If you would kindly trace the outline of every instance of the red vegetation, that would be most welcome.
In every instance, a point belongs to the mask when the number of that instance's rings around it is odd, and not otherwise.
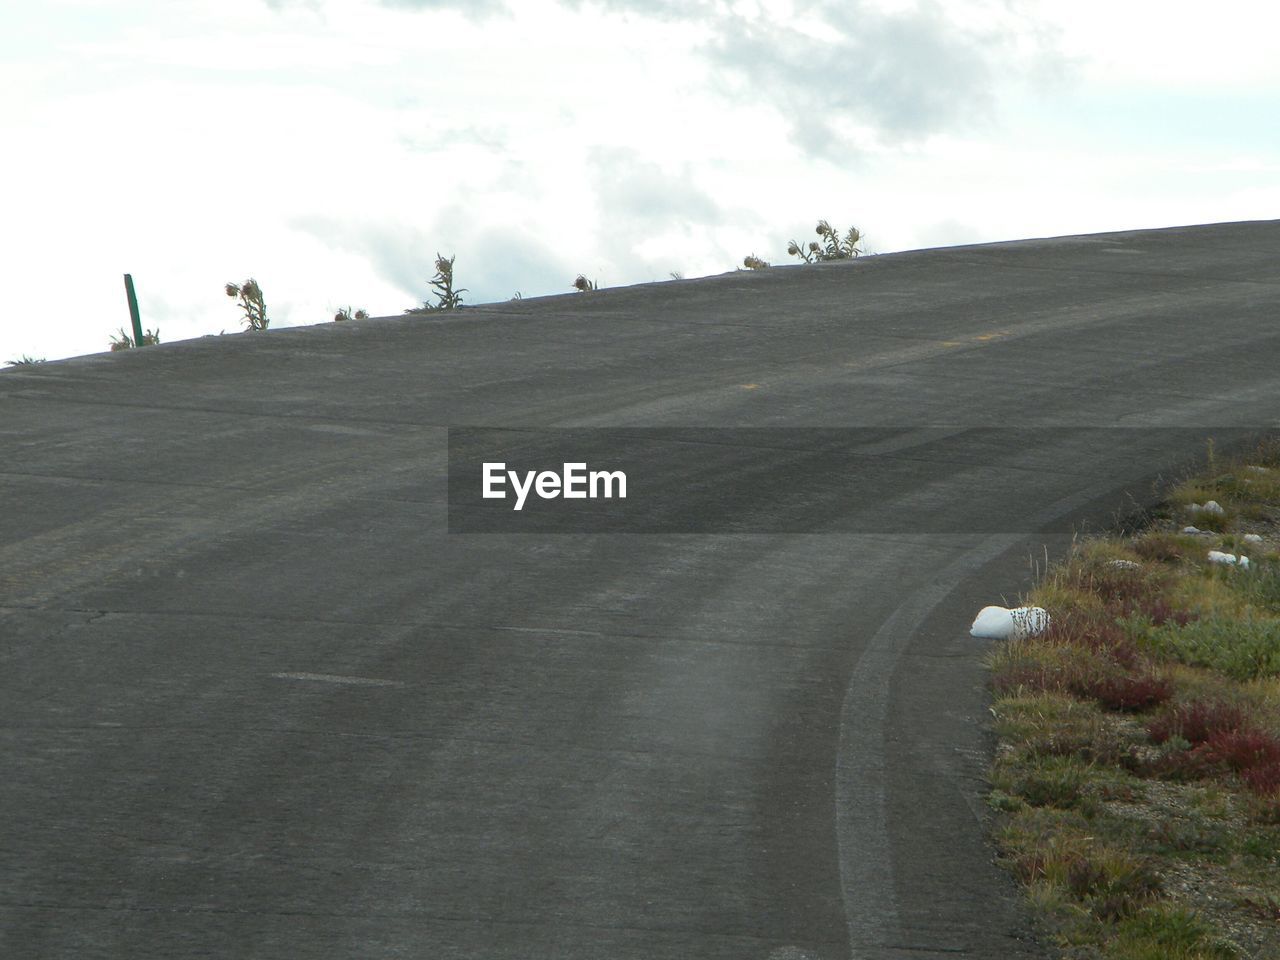
[[[1180,777],[1202,778],[1236,774],[1251,791],[1261,795],[1280,794],[1280,737],[1252,726],[1242,708],[1229,702],[1197,701],[1181,706],[1152,720],[1147,728],[1153,742],[1164,743],[1176,735],[1191,744],[1191,749],[1165,755],[1158,766],[1163,774]]]
[[[1149,709],[1168,701],[1174,693],[1174,685],[1170,680],[1152,672],[1144,672],[1134,675],[1120,675],[1100,676],[1074,686],[1072,692],[1081,697],[1094,699],[1106,709],[1122,712],[1136,712]]]
[[[1029,659],[1006,668],[993,678],[993,688],[998,695],[1007,695],[1018,689],[1066,692],[1083,699],[1096,701],[1106,709],[1128,712],[1146,710],[1168,701],[1174,693],[1173,683],[1155,671],[1124,628],[1108,617],[1077,615],[1054,619],[1039,640],[1050,648],[1079,651],[1060,660],[1048,656],[1043,660]]]
[[[1237,705],[1218,701],[1193,701],[1182,705],[1152,720],[1147,726],[1147,731],[1154,743],[1163,743],[1173,736],[1179,736],[1194,746],[1199,746],[1218,733],[1242,729],[1246,724],[1245,712]]]
[[[1161,626],[1171,621],[1179,627],[1184,627],[1191,621],[1199,618],[1196,614],[1185,610],[1175,609],[1163,597],[1158,597],[1137,611],[1144,614],[1150,618],[1155,626]]]
[[[1221,731],[1211,735],[1199,749],[1204,750],[1208,757],[1237,773],[1271,766],[1280,765],[1280,740],[1269,733],[1255,729],[1244,728]]]
[[[1269,764],[1247,769],[1241,772],[1241,778],[1252,791],[1263,796],[1272,796],[1280,794],[1280,764]]]

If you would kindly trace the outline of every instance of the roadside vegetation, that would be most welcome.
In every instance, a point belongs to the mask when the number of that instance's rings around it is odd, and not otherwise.
[[[259,284],[254,278],[249,278],[241,284],[227,283],[223,289],[227,296],[238,300],[238,305],[243,313],[243,321],[248,331],[265,331],[269,324],[263,293]]]
[[[809,263],[857,258],[863,252],[858,245],[862,239],[861,232],[855,227],[851,227],[843,237],[825,219],[819,221],[815,230],[821,241],[810,241],[806,247],[794,240],[789,243],[787,253]]]
[[[337,310],[333,318],[334,322],[340,322],[354,320],[365,320],[369,318],[367,311],[362,308],[356,309],[353,314],[351,306],[347,306]]]
[[[140,344],[122,327],[118,333],[110,335],[110,351],[115,352],[145,346],[160,344],[159,329],[144,331]]]
[[[446,259],[438,253],[435,261],[436,273],[429,283],[436,295],[436,303],[424,302],[421,307],[406,309],[407,314],[416,314],[457,309],[463,305],[461,293],[467,292],[466,288],[454,289],[453,266],[457,255]]]
[[[1066,957],[1159,960],[1206,958],[1280,958],[1280,552],[1280,443],[1269,442],[1241,460],[1221,463],[1211,453],[1206,471],[1175,486],[1141,532],[1080,541],[1066,560],[1048,571],[1022,602],[1047,609],[1053,620],[1042,633],[1001,643],[989,656],[997,748],[988,803],[998,811],[996,838],[1003,864],[1019,879],[1036,914]]]
[[[798,258],[807,264],[857,258],[864,252],[860,244],[864,237],[856,227],[852,227],[843,235],[824,218],[817,223],[815,231],[820,240],[803,244],[793,239],[788,243],[787,254]],[[743,259],[743,268],[750,270],[762,270],[771,267],[770,263],[752,253]]]
[[[863,234],[854,226],[842,235],[825,220],[818,221],[815,230],[819,240],[803,244],[791,239],[786,252],[809,264],[826,261],[852,259],[862,255]],[[444,257],[437,252],[435,261],[436,273],[428,282],[434,298],[403,312],[414,315],[459,309],[464,306],[462,295],[468,289],[455,287],[454,268],[456,256]],[[226,283],[224,293],[237,302],[246,332],[266,331],[270,324],[262,288],[253,277],[239,283]],[[140,344],[122,328],[117,335],[111,334],[110,349],[115,351],[159,344],[159,331],[146,331]],[[336,309],[332,319],[338,322],[369,319],[367,311],[348,306]],[[579,293],[592,293],[599,289],[598,283],[580,272],[569,286]],[[743,268],[754,271],[768,269],[772,263],[752,253],[743,259]],[[23,355],[22,359],[7,361],[8,366],[25,365],[44,361]],[[682,272],[671,271],[671,280],[684,280]],[[522,294],[517,292],[512,300],[522,299]]]

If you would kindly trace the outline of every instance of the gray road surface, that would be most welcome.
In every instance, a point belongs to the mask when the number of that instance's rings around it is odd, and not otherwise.
[[[462,958],[591,960],[1040,957],[983,834],[982,774],[990,746],[979,643],[966,635],[975,610],[1026,587],[1029,555],[1064,542],[1024,528],[859,530],[890,502],[999,518],[1013,496],[1043,523],[1106,519],[1118,506],[1150,501],[1152,477],[1202,452],[1202,429],[1276,426],[1280,411],[1280,221],[950,248],[472,308],[441,318],[390,318],[194,341],[0,372],[0,956],[18,958]],[[460,427],[882,427],[857,453],[899,477],[877,496],[832,507],[845,532],[686,534],[447,534],[445,430]],[[645,494],[671,504],[692,495],[687,478],[658,464]]]

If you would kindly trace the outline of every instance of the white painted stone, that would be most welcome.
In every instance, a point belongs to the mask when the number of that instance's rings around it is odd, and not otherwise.
[[[1187,505],[1186,509],[1188,512],[1195,513],[1203,512],[1217,515],[1221,515],[1226,512],[1216,500],[1211,500],[1202,505],[1194,503]]]
[[[1003,640],[1033,636],[1043,632],[1050,622],[1050,617],[1042,607],[1022,607],[1010,609],[998,606],[986,606],[978,613],[971,627],[971,636],[983,639]]]
[[[1243,555],[1239,556],[1232,554],[1214,550],[1210,550],[1208,554],[1208,560],[1212,563],[1224,565],[1233,565],[1245,568],[1249,568],[1249,558]]]

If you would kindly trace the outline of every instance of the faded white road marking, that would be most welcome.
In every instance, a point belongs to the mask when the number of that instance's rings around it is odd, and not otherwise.
[[[307,672],[284,672],[272,674],[273,678],[283,679],[322,682],[352,685],[404,687],[404,682],[384,679],[311,673]]]

